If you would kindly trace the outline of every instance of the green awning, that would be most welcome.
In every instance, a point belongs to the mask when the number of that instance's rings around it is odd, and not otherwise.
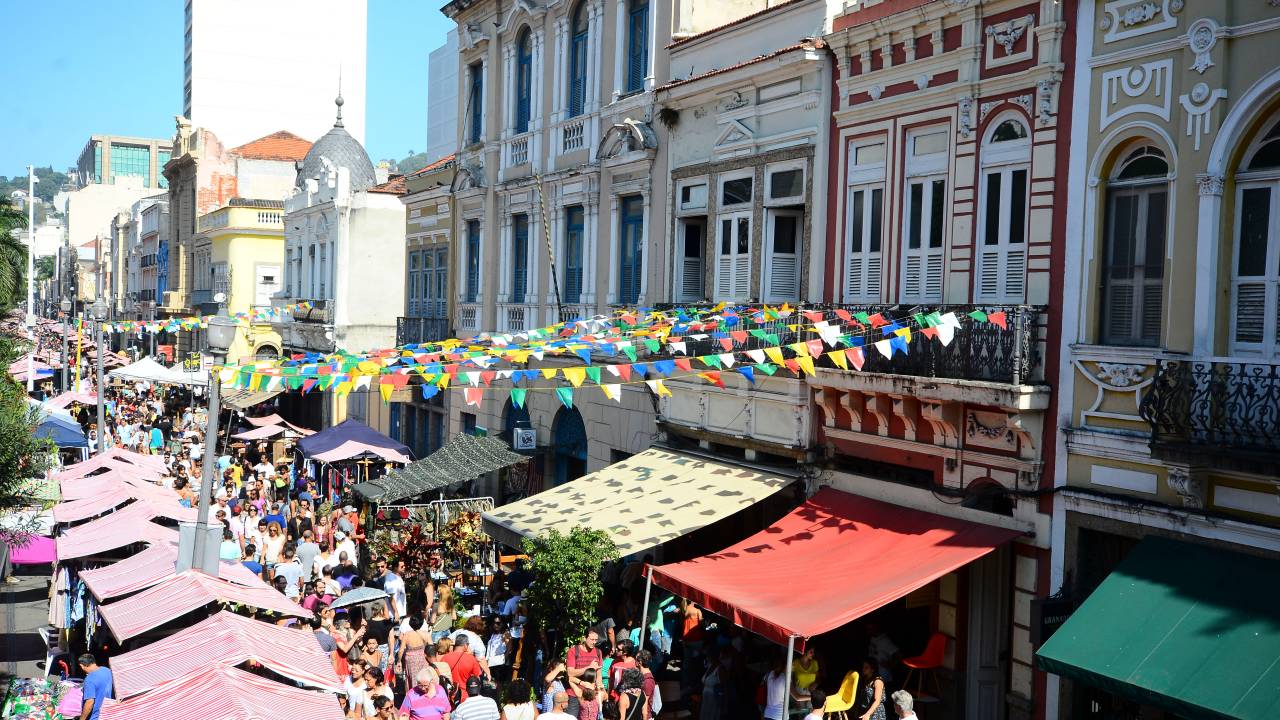
[[[420,460],[408,464],[381,477],[355,485],[352,490],[365,500],[385,504],[415,497],[476,478],[487,473],[525,461],[528,457],[513,452],[503,440],[493,437],[478,437],[461,432],[437,451]]]
[[[1188,718],[1280,719],[1280,562],[1158,537],[1145,538],[1036,653],[1040,669]]]

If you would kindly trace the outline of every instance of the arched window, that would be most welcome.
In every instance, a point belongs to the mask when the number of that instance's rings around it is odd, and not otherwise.
[[[628,15],[626,82],[626,92],[636,92],[644,89],[644,83],[648,70],[649,0],[629,0],[627,5]]]
[[[553,424],[552,432],[554,451],[553,484],[557,486],[576,479],[586,474],[588,454],[588,440],[582,416],[576,408],[562,408],[558,411]]]
[[[1255,355],[1270,359],[1280,357],[1280,117],[1272,117],[1246,152],[1236,177],[1236,223],[1232,292],[1233,301],[1231,354]]]
[[[528,132],[530,123],[532,92],[532,67],[533,63],[532,46],[532,37],[529,29],[525,28],[520,33],[517,39],[516,78],[516,105],[515,132],[518,134]]]
[[[1108,185],[1103,255],[1101,266],[1102,296],[1100,322],[1100,341],[1109,345],[1154,346],[1160,343],[1163,311],[1163,280],[1167,231],[1169,166],[1164,152],[1155,146],[1145,144],[1126,150],[1116,166]]]
[[[575,8],[571,17],[571,33],[568,62],[568,117],[574,117],[584,113],[586,86],[588,30],[588,22],[586,2],[580,2]]]
[[[1010,118],[996,122],[982,147],[981,208],[979,218],[977,272],[975,295],[977,301],[995,303],[1022,303],[1025,298],[1025,290],[1030,150],[1029,134],[1022,118]]]

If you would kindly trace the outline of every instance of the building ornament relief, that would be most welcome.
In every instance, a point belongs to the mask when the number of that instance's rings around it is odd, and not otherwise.
[[[1221,175],[1205,174],[1201,174],[1196,177],[1199,196],[1222,196],[1225,188],[1225,178]]]
[[[1178,494],[1182,501],[1183,507],[1197,509],[1204,507],[1204,483],[1200,478],[1196,477],[1186,468],[1170,467],[1168,471],[1167,480],[1168,487]]]
[[[1014,19],[1006,22],[988,26],[985,30],[986,35],[992,38],[994,42],[1004,48],[1005,55],[1013,54],[1013,47],[1024,34],[1034,20],[1034,15],[1027,15],[1022,18]]]
[[[1144,381],[1143,374],[1145,366],[1137,364],[1109,363],[1097,363],[1097,371],[1095,375],[1099,380],[1118,388],[1125,388]]]
[[[1201,18],[1192,23],[1188,30],[1188,43],[1191,50],[1195,55],[1195,61],[1190,68],[1201,74],[1214,65],[1210,55],[1217,42],[1217,35],[1218,25],[1212,18]]]
[[[1200,150],[1203,137],[1212,133],[1212,123],[1211,112],[1217,101],[1226,97],[1228,92],[1224,89],[1211,90],[1206,83],[1200,82],[1193,87],[1190,93],[1181,95],[1179,101],[1186,115],[1186,135],[1194,138],[1194,147],[1196,151]]]
[[[1145,113],[1156,115],[1166,122],[1170,119],[1173,69],[1173,59],[1165,59],[1140,64],[1107,72],[1102,74],[1102,91],[1100,95],[1100,128],[1104,129],[1116,120],[1132,114]],[[1138,102],[1129,102],[1133,99],[1142,99]]]
[[[1103,12],[1098,21],[1099,28],[1105,32],[1103,41],[1108,43],[1171,28],[1177,25],[1176,13],[1180,13],[1184,6],[1184,0],[1113,0],[1103,5]]]

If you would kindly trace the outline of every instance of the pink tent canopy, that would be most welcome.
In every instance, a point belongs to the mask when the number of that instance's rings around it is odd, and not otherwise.
[[[98,554],[136,543],[155,544],[165,542],[177,544],[177,532],[149,521],[157,515],[149,503],[135,502],[116,512],[71,529],[57,539],[58,561]]]
[[[113,479],[112,486],[90,496],[55,505],[52,510],[55,522],[73,522],[90,518],[112,510],[131,500],[150,503],[157,515],[182,521],[195,519],[196,510],[180,506],[177,493],[168,488],[150,483],[144,480],[131,482]]]
[[[13,544],[10,549],[10,562],[16,565],[31,565],[53,563],[56,559],[56,542],[51,538],[38,535],[30,535],[22,541],[21,545]]]
[[[314,431],[309,430],[292,424],[288,422],[278,415],[273,413],[267,416],[255,418],[245,417],[244,420],[255,427],[260,428],[274,425],[288,428],[293,430],[304,436],[314,435]]]
[[[54,479],[59,481],[84,477],[97,471],[114,469],[120,470],[143,476],[153,480],[158,480],[165,474],[162,458],[157,458],[160,462],[160,468],[150,463],[141,463],[113,455],[108,453],[96,456],[85,461],[72,465],[53,475]]]
[[[342,720],[343,716],[334,694],[296,688],[231,667],[214,669],[204,668],[177,678],[145,694],[122,701],[106,701],[100,715],[101,720],[188,720],[193,717],[214,718],[221,720]]]
[[[85,405],[92,405],[96,406],[98,399],[97,395],[93,393],[83,392],[80,393],[68,391],[60,394],[47,401],[48,406],[58,409],[64,409],[74,403]]]
[[[154,492],[144,496],[158,498],[162,497],[171,498],[176,504],[177,496],[160,495],[168,489],[158,484],[158,478],[153,478],[148,475],[137,475],[133,469],[124,470],[112,469],[98,475],[61,480],[59,485],[64,501],[83,499],[109,491],[128,492],[121,485],[129,485],[146,494],[150,488],[155,488]]]
[[[253,660],[286,677],[320,689],[338,692],[342,690],[342,682],[336,675],[329,657],[319,646],[310,630],[281,627],[226,611],[222,611],[188,629],[111,659],[116,697],[122,699],[153,690],[177,677],[195,674],[215,668],[231,667]]]
[[[122,642],[195,610],[216,602],[237,603],[285,615],[310,619],[312,614],[271,587],[246,587],[212,577],[196,570],[188,570],[131,597],[101,606],[100,613],[117,640]]]
[[[271,438],[281,434],[285,432],[285,428],[274,425],[258,427],[251,430],[235,434],[231,437],[238,439],[245,440],[259,440]]]
[[[149,588],[176,576],[177,548],[169,543],[155,544],[130,557],[100,568],[82,571],[80,575],[91,593],[101,602]],[[219,578],[246,587],[270,587],[255,574],[239,562],[221,562]]]

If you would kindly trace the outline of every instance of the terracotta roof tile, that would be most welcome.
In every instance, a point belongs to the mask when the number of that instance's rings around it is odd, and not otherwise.
[[[456,156],[451,154],[409,174],[408,177],[416,177],[442,168],[453,162]]]
[[[405,176],[401,175],[394,175],[386,182],[369,188],[368,192],[404,195],[407,191],[405,180]]]
[[[655,88],[655,92],[670,89],[709,77],[729,72],[744,67],[766,61],[784,54],[800,50],[820,49],[826,47],[825,42],[819,39],[807,39],[801,42],[775,50],[751,59],[725,67],[715,69],[696,75],[687,78],[675,80]]]
[[[282,161],[296,161],[304,159],[312,143],[287,131],[281,130],[232,149],[231,153],[247,159]]]

